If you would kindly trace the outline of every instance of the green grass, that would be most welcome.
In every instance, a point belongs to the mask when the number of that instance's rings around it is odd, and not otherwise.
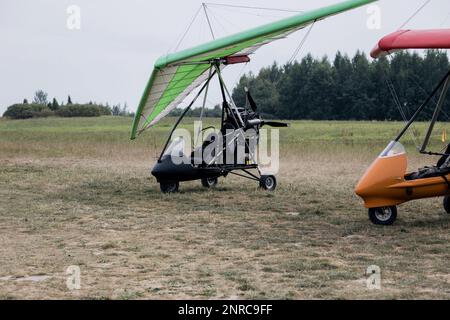
[[[74,299],[96,297],[104,299],[243,298],[282,299],[317,298],[359,299],[412,298],[444,299],[449,297],[450,283],[448,268],[450,253],[449,217],[443,210],[439,198],[410,203],[399,207],[399,222],[389,229],[370,225],[361,201],[353,193],[354,186],[370,163],[401,128],[402,123],[342,122],[293,122],[291,128],[280,131],[282,155],[278,191],[270,194],[259,190],[256,183],[235,177],[221,179],[217,190],[203,190],[198,182],[182,183],[180,194],[162,195],[149,171],[166,138],[174,119],[168,119],[133,142],[128,139],[132,119],[105,117],[88,119],[44,119],[21,121],[0,120],[0,250],[0,278],[12,276],[12,280],[0,280],[0,298]],[[65,286],[65,271],[69,265],[80,265],[82,274],[82,290],[70,293]],[[382,268],[382,291],[369,291],[365,285],[365,269],[374,264]],[[412,144],[407,142],[410,152],[411,169],[436,161],[413,153]],[[33,275],[49,275],[50,279],[38,283],[14,280]],[[433,137],[436,148],[441,144],[437,135]],[[185,127],[189,128],[193,120],[188,118]]]
[[[99,139],[117,135],[124,141],[128,141],[132,122],[132,118],[116,117],[100,117],[98,118],[53,118],[11,121],[0,118],[0,131],[4,140],[9,140],[8,135],[25,136],[32,139],[33,134],[45,134],[48,138],[52,138],[52,134],[56,134],[62,138],[81,139],[86,135],[92,135]],[[385,141],[394,137],[399,131],[403,124],[398,122],[361,122],[339,121],[334,122],[294,121],[289,121],[291,125],[290,129],[284,129],[286,133],[283,138],[290,142],[322,140],[326,141],[338,139],[349,140],[354,142],[379,141]],[[159,125],[144,133],[144,137],[167,135],[168,130],[172,127],[176,119],[172,118],[166,118]],[[183,121],[181,127],[191,129],[195,119],[189,118]],[[204,124],[218,126],[220,120],[214,119],[206,119]],[[425,128],[425,123],[418,124],[421,129]],[[82,136],[72,136],[75,134]]]
[[[63,143],[67,141],[71,143],[88,142],[96,145],[110,143],[131,146],[135,145],[142,146],[151,143],[153,147],[161,148],[167,138],[168,133],[176,119],[168,117],[155,127],[147,131],[133,143],[129,139],[132,119],[121,117],[101,117],[99,118],[55,118],[9,121],[0,118],[0,142],[20,141],[26,143]],[[324,142],[331,144],[366,146],[383,148],[392,139],[396,136],[404,124],[399,122],[355,122],[347,121],[325,122],[303,121],[289,121],[292,126],[288,129],[282,129],[282,146],[289,149],[291,145],[306,144],[317,144]],[[188,118],[183,121],[181,127],[192,131],[193,123],[196,119]],[[420,123],[415,126],[419,139],[425,131],[427,123]],[[218,126],[219,121],[215,119],[206,119],[205,126]],[[440,132],[434,135],[434,144],[439,146]],[[407,135],[405,145],[413,146],[410,136]],[[7,152],[8,148],[2,151]]]

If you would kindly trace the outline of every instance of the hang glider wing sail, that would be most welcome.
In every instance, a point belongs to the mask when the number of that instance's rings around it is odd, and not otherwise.
[[[253,53],[262,46],[276,40],[280,39],[317,21],[370,3],[377,0],[348,0],[340,3],[298,15],[256,28],[230,36],[212,41],[203,45],[165,56],[158,59],[139,105],[133,125],[131,138],[135,139],[139,134],[157,123],[166,116],[184,100],[190,93],[208,79],[209,69],[213,60],[246,56]]]
[[[437,29],[433,30],[400,30],[389,35],[381,39],[375,48],[372,50],[371,55],[374,58],[378,58],[389,54],[396,51],[408,49],[450,49],[450,29]]]

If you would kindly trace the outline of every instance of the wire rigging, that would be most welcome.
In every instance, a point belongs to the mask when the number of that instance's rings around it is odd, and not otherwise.
[[[393,82],[391,78],[389,73],[386,73],[385,76],[387,85],[392,96],[395,104],[405,123],[409,123],[409,117],[403,107],[399,98]],[[413,142],[417,150],[420,150],[419,142],[418,141],[419,139],[416,134],[413,130],[408,130],[411,136]],[[388,59],[392,64],[392,59]]]
[[[226,31],[224,26],[220,22],[211,9],[210,6],[245,9],[272,11],[295,13],[300,13],[305,11],[262,7],[256,7],[241,5],[233,5],[218,3],[209,3],[203,2],[190,22],[186,30],[183,34],[181,38],[178,42],[174,50],[177,51],[180,47],[196,21],[201,11],[203,11],[212,37],[215,41],[216,35],[213,28],[212,18]],[[316,21],[314,21],[310,26],[307,31],[305,35],[299,45],[295,50],[292,56],[289,61],[289,64],[293,62],[297,57],[304,46],[314,26]],[[247,62],[243,67],[238,76],[234,84],[237,85],[241,77],[248,65]],[[207,101],[205,96],[202,113],[203,114],[205,106],[206,101]],[[222,16],[218,15],[225,20]],[[230,22],[227,20],[228,24]]]
[[[216,39],[211,22],[210,18],[208,14],[208,9],[206,3],[204,3],[202,4],[203,8],[206,18],[207,22],[209,26],[210,31],[213,39],[214,40]]]
[[[447,15],[440,25],[440,29],[441,28],[446,24],[450,17],[450,13],[447,14]]]
[[[241,9],[224,7],[223,9],[222,7],[222,11],[227,12],[233,13],[237,13],[241,15],[246,15],[258,17],[266,19],[266,18],[279,19],[285,17],[285,13],[280,13],[279,15],[271,14],[267,14],[261,13],[261,11],[252,12],[250,11],[246,11]],[[216,8],[213,9],[217,9],[217,6]]]
[[[421,89],[421,90],[425,95],[428,94],[429,90],[428,92],[424,87],[419,84],[417,80],[413,77],[411,77],[411,79],[415,84],[415,85]],[[446,110],[441,110],[441,113],[448,119],[450,119],[450,114],[449,116],[447,112],[444,111]],[[435,96],[432,97],[432,102],[435,104],[439,103],[438,102]]]
[[[234,5],[218,3],[205,3],[206,5],[211,6],[217,6],[234,8],[249,9],[261,10],[270,11],[289,12],[292,13],[300,13],[305,12],[300,10],[283,9],[275,8],[261,7],[257,7],[241,5]]]
[[[295,60],[302,49],[308,38],[314,26],[316,21],[314,21],[309,28],[299,45],[294,52],[288,63],[289,64],[290,64]]]
[[[386,78],[386,82],[388,86],[389,90],[400,113],[405,122],[409,121],[407,114],[403,108],[391,78],[387,73]],[[426,0],[404,23],[400,26],[398,30],[402,29],[418,15],[432,0]],[[418,138],[416,134],[413,130],[409,130],[416,148],[420,150],[418,143]],[[424,91],[425,91],[420,85],[418,86]],[[434,97],[431,98],[434,100]]]
[[[411,77],[412,81],[414,82],[416,86],[420,88],[420,89],[425,95],[429,93],[428,92],[424,87],[419,84],[417,80],[413,77]],[[450,115],[442,108],[440,111],[441,114],[448,120],[450,119]],[[435,104],[437,105],[438,103],[435,96],[433,96],[431,101]],[[445,146],[441,149],[441,153],[448,147],[446,146]]]
[[[232,24],[222,16],[212,10],[210,9],[212,8],[208,8],[210,14],[213,19],[212,19],[215,23],[216,24],[221,27],[222,31],[223,29],[224,34],[227,34],[228,32],[228,30],[221,21],[222,19],[230,24]],[[217,29],[216,27],[216,31],[217,33]]]
[[[247,9],[258,10],[283,12],[294,13],[301,13],[306,11],[300,10],[285,9],[275,8],[263,7],[240,5],[235,5],[219,3],[210,3],[204,2],[198,9],[188,25],[188,26],[173,50],[171,51],[177,51],[181,46],[188,34],[191,30],[201,11],[203,11],[211,34],[213,39],[215,40],[216,36],[211,18],[214,15],[210,7],[219,7],[241,9]],[[294,54],[294,60],[303,45],[302,43],[299,48],[297,48]],[[221,24],[222,28],[225,30],[224,26]],[[259,14],[252,14],[257,16]],[[216,18],[217,22],[220,20]],[[230,23],[229,21],[226,22]]]
[[[177,51],[184,40],[195,22],[198,16],[201,11],[202,7],[200,7],[197,11],[193,18],[189,24],[186,30],[177,44],[174,50],[175,51]]]
[[[402,29],[411,21],[428,5],[431,1],[432,0],[426,0],[413,14],[413,15],[408,18],[399,28],[399,30]]]

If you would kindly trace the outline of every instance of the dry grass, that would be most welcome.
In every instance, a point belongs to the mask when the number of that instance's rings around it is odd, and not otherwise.
[[[204,191],[197,182],[182,184],[182,193],[168,196],[160,194],[156,182],[149,175],[154,153],[153,140],[160,147],[166,126],[136,144],[127,142],[128,120],[103,119],[104,130],[79,120],[70,123],[72,130],[50,129],[53,119],[17,124],[0,120],[0,299],[147,299],[204,298],[208,299],[261,298],[290,299],[316,298],[333,299],[408,298],[445,299],[450,297],[450,249],[449,216],[445,214],[438,199],[415,202],[400,207],[400,220],[394,227],[386,228],[371,225],[359,199],[352,193],[358,179],[387,141],[375,133],[371,139],[364,136],[371,127],[376,132],[388,124],[347,124],[348,131],[342,132],[343,124],[311,123],[296,124],[290,131],[282,131],[282,160],[278,192],[271,194],[260,191],[254,183],[234,177],[221,181],[218,190]],[[382,290],[371,291],[366,288],[366,267],[377,264],[382,270]],[[82,289],[73,293],[67,289],[65,269],[72,265],[81,266]],[[321,129],[322,136],[304,134],[308,127]],[[398,125],[392,124],[388,131],[392,133]],[[421,159],[413,158],[414,165]]]

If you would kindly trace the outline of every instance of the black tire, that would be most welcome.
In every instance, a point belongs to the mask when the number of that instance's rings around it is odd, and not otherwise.
[[[277,187],[277,180],[275,176],[271,175],[267,176],[262,176],[260,180],[260,188],[261,188],[268,191],[275,191]]]
[[[443,205],[445,210],[449,215],[450,213],[450,196],[445,196],[443,201]]]
[[[161,192],[165,194],[176,193],[179,191],[179,182],[161,182],[160,184],[160,188]]]
[[[394,205],[390,207],[376,208],[369,209],[369,217],[372,223],[377,225],[390,226],[394,224],[397,219],[397,209]]]
[[[209,189],[216,187],[218,183],[218,179],[217,177],[213,177],[211,178],[205,178],[201,179],[202,186]]]

